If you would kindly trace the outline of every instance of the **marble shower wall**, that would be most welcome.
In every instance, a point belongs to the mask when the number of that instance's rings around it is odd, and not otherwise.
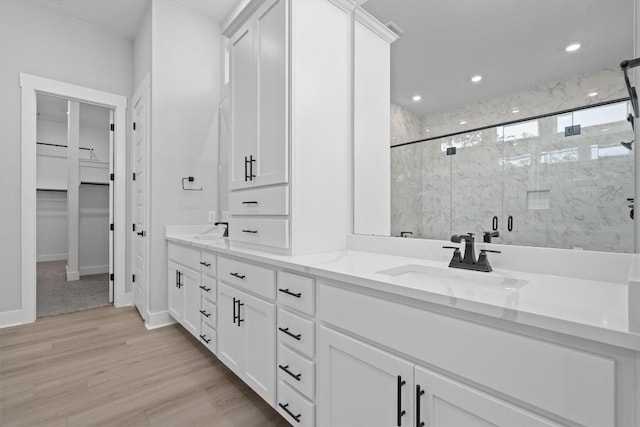
[[[606,109],[596,108],[572,114],[544,118],[518,125],[490,129],[398,147],[391,149],[392,193],[392,235],[398,236],[402,230],[414,233],[412,237],[447,239],[453,234],[491,230],[493,216],[497,217],[501,236],[496,242],[523,245],[622,252],[631,252],[633,248],[633,222],[630,218],[626,199],[633,196],[634,161],[632,152],[621,146],[619,142],[633,139],[631,128],[625,119],[628,105],[622,102]],[[564,126],[582,123],[582,135],[564,137]],[[446,156],[446,147],[456,147],[457,155]],[[614,110],[616,114],[616,121],[601,119]],[[510,215],[513,219],[513,230],[509,231],[506,224]]]

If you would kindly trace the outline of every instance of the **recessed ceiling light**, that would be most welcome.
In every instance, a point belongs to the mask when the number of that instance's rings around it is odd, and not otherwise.
[[[603,129],[602,128],[601,132],[606,132],[610,130],[607,128]]]
[[[422,99],[421,95],[414,95],[412,98],[413,101],[416,102],[420,101]]]
[[[574,52],[580,49],[581,45],[579,43],[575,43],[567,46],[565,50],[568,52]]]
[[[425,132],[430,132],[431,130],[429,128],[425,128]]]
[[[482,76],[480,75],[476,75],[471,78],[471,82],[476,83],[481,81],[482,80]]]
[[[461,126],[462,125],[463,125],[467,123],[465,120],[463,120],[459,122]]]
[[[598,95],[598,91],[594,91],[596,90],[589,92],[588,95],[590,97],[594,97]]]
[[[520,109],[517,107],[516,107],[512,109],[512,113],[514,113],[515,114],[520,112]]]

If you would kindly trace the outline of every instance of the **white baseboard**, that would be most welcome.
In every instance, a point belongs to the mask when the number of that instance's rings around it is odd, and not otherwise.
[[[177,323],[174,318],[170,315],[168,311],[157,312],[153,313],[147,311],[147,319],[145,323],[146,329],[150,330],[166,326]]]
[[[67,260],[69,254],[65,253],[61,253],[59,254],[41,254],[37,255],[37,262],[41,262],[60,261]]]
[[[114,306],[117,308],[129,306],[133,306],[133,296],[131,292],[129,293],[125,293],[122,299],[122,301],[118,301],[118,303],[116,306],[115,302],[115,296],[114,299]]]
[[[89,275],[100,274],[109,273],[109,265],[104,265],[100,266],[94,266],[80,267],[79,270],[79,274],[80,276]]]
[[[79,280],[80,276],[79,272],[77,271],[70,271],[68,265],[66,267],[66,273],[67,281],[75,281]]]
[[[20,309],[21,310],[14,310],[10,311],[0,312],[0,329],[3,328],[20,325],[22,324],[29,323],[25,318],[25,314],[24,310]]]

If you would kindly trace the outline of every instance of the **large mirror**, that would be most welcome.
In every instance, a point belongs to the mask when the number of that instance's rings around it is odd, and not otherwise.
[[[401,36],[391,45],[391,235],[447,240],[452,234],[498,232],[495,243],[622,252],[633,252],[633,223],[631,209],[634,187],[633,130],[627,118],[631,110],[619,63],[633,57],[634,0],[516,0],[458,0],[454,1],[416,0],[367,0],[363,8]]]

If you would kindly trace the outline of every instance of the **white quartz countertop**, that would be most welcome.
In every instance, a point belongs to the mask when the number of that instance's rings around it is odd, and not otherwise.
[[[199,240],[192,236],[167,233],[167,240],[225,255],[235,256],[325,278],[465,311],[570,335],[620,347],[640,351],[640,335],[629,322],[630,284],[625,284],[496,269],[490,273],[449,269],[446,263],[423,259],[351,250],[300,256],[285,256],[249,249],[230,247],[226,240]]]

